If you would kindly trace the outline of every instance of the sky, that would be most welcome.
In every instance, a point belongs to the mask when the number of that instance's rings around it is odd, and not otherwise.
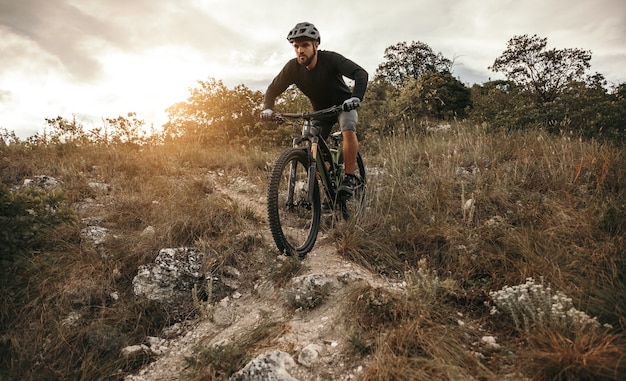
[[[364,67],[372,78],[383,59],[385,48],[403,42],[423,42],[445,57],[454,60],[453,74],[468,86],[503,77],[488,69],[514,36],[525,35],[547,38],[548,49],[574,48],[592,51],[590,74],[601,73],[612,84],[626,83],[626,1],[622,0],[359,0],[317,0],[306,2],[277,0],[0,0],[0,127],[25,138],[41,131],[47,118],[74,118],[86,128],[102,127],[104,118],[115,118],[135,111],[137,117],[158,129],[167,119],[166,109],[175,103],[185,101],[198,82],[214,78],[230,88],[242,84],[253,90],[263,91],[282,67],[294,54],[286,39],[287,32],[299,21],[313,22],[320,30],[322,41],[319,49],[336,51]]]

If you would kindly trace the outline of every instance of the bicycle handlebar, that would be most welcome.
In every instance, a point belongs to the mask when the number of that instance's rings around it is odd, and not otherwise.
[[[324,109],[301,113],[277,113],[273,115],[273,119],[280,121],[285,118],[296,119],[310,120],[319,118],[332,116],[342,111],[343,109],[342,105],[337,105]]]

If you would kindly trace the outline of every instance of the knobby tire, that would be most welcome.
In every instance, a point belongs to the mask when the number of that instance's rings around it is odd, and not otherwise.
[[[311,251],[315,243],[320,226],[321,209],[319,183],[315,181],[312,197],[308,203],[308,179],[309,157],[306,150],[293,147],[282,152],[276,160],[271,172],[268,190],[268,198],[267,202],[269,223],[271,232],[278,249],[286,255],[295,255],[302,258]],[[290,182],[292,167],[296,178],[292,178],[290,192]]]

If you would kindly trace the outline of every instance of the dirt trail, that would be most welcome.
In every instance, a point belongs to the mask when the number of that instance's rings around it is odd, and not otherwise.
[[[264,319],[286,322],[287,327],[282,336],[274,339],[261,353],[268,353],[276,349],[289,353],[297,360],[298,355],[305,346],[313,344],[318,346],[319,358],[316,364],[308,368],[298,364],[287,371],[300,381],[330,379],[335,380],[352,379],[366,367],[363,359],[352,359],[351,350],[344,325],[345,287],[338,289],[329,296],[322,305],[310,310],[296,311],[285,305],[285,290],[275,288],[271,281],[260,280],[253,290],[231,296],[216,304],[206,317],[197,321],[182,335],[166,343],[167,350],[155,361],[147,365],[135,375],[126,377],[125,381],[164,380],[186,380],[190,369],[185,357],[193,357],[195,349],[225,342],[249,330]],[[300,275],[319,274],[327,278],[354,281],[363,280],[375,285],[386,284],[382,278],[340,257],[330,239],[322,231],[313,250],[304,260],[305,273]],[[258,228],[267,242],[273,242],[266,218],[266,198],[256,186],[239,177],[227,185],[216,185],[216,190],[226,195],[235,202],[253,209],[262,220]]]

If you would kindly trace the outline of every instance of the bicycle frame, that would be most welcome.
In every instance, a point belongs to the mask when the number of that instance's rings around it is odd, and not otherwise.
[[[302,130],[302,135],[293,139],[293,148],[302,148],[306,150],[308,155],[313,160],[309,163],[308,176],[308,203],[312,202],[311,197],[318,173],[322,183],[325,194],[328,200],[335,201],[336,191],[342,170],[338,162],[338,157],[340,148],[341,132],[330,135],[334,143],[331,149],[324,139],[320,139],[319,134],[320,132],[313,122],[313,118],[304,118]],[[289,203],[293,202],[293,194],[295,186],[295,168],[292,168],[289,185]],[[281,114],[285,117],[292,117],[303,118],[303,114]],[[330,163],[330,167],[326,168],[325,162]],[[336,111],[336,108],[332,108],[330,112]],[[324,157],[324,154],[328,156],[327,161]]]

